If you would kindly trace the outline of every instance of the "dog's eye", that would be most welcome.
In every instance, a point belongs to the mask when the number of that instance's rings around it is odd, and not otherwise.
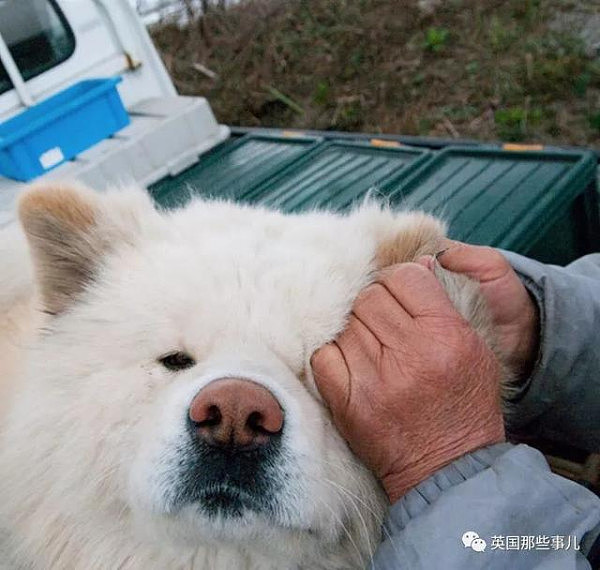
[[[179,371],[187,369],[195,365],[196,363],[194,359],[186,353],[178,351],[167,355],[163,357],[159,358],[159,362],[167,369],[173,371]]]

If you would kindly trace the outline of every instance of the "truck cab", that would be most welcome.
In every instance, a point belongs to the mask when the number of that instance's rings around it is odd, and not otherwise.
[[[13,62],[3,57],[0,66],[0,119],[5,118],[63,88],[84,78],[123,75],[124,80],[120,94],[128,108],[147,98],[175,96],[176,92],[144,28],[130,4],[123,0],[0,0],[0,36]]]

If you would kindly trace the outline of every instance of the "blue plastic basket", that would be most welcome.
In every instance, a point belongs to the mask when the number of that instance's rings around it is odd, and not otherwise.
[[[116,86],[121,80],[120,76],[115,78],[87,80],[78,83],[0,124],[0,175],[20,181],[29,181],[71,159],[100,141],[110,136],[129,124],[130,120],[118,93]]]

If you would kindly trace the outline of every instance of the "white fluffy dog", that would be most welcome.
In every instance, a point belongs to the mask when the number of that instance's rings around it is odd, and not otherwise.
[[[157,212],[144,190],[128,189],[99,194],[83,188],[59,186],[31,188],[20,201],[20,218],[26,241],[17,227],[3,233],[0,248],[0,548],[7,568],[45,570],[271,570],[365,569],[377,544],[387,501],[373,477],[352,454],[333,425],[313,382],[309,362],[312,352],[341,332],[355,297],[381,267],[437,252],[444,226],[425,214],[394,213],[370,204],[344,216],[321,212],[293,215],[221,202],[196,201],[176,212]],[[459,310],[486,336],[490,333],[476,285],[445,272],[442,279]],[[223,403],[198,411],[197,399],[208,386],[234,378],[235,390],[222,391]],[[215,430],[241,417],[243,421],[223,438]]]

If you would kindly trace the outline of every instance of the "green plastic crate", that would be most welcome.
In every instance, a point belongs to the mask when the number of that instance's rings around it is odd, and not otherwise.
[[[153,197],[160,205],[168,207],[181,206],[196,194],[208,197],[235,199],[267,180],[280,170],[309,152],[320,143],[321,139],[314,137],[287,137],[250,134],[235,140],[227,142],[211,153],[201,158],[198,163],[175,177],[169,177],[152,185],[149,189]]]
[[[370,143],[334,141],[319,146],[300,159],[295,161],[271,178],[240,197],[244,201],[258,203],[290,212],[318,208],[323,208],[341,211],[362,200],[371,188],[377,194],[377,189],[384,184],[386,180],[400,173],[405,173],[421,164],[430,157],[431,153],[425,150],[402,146],[387,148],[383,148]]]
[[[398,177],[386,184],[385,191],[394,207],[423,210],[442,217],[448,222],[450,236],[461,241],[498,247],[529,255],[546,262],[565,263],[599,247],[598,201],[594,181],[597,157],[592,151],[532,151],[516,152],[480,147],[449,147],[439,153],[435,158],[406,178]]]

